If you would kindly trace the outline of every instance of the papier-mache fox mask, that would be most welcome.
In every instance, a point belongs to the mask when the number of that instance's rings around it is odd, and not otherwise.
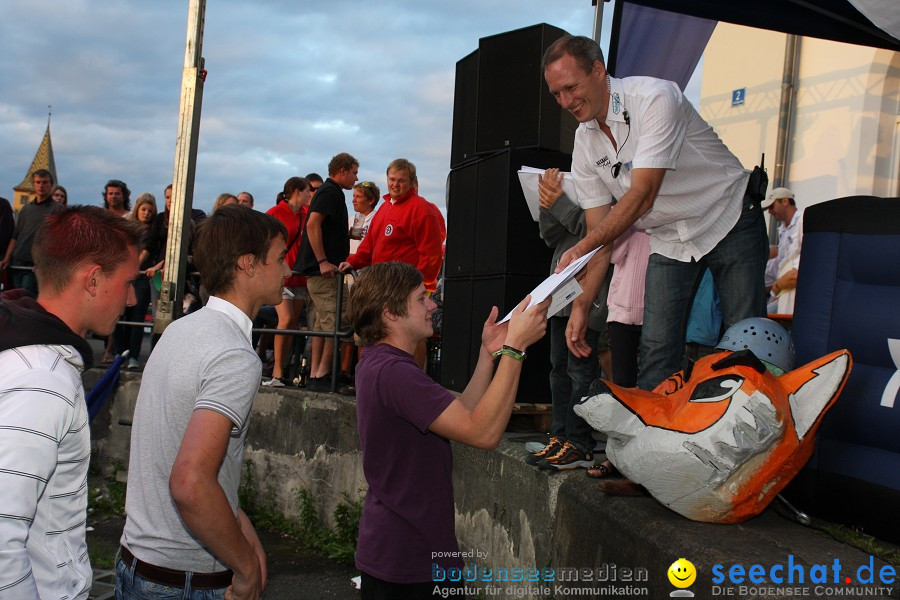
[[[814,450],[814,436],[825,412],[835,403],[848,378],[852,362],[848,350],[837,351],[776,378],[749,350],[717,353],[700,359],[690,370],[682,371],[665,380],[652,392],[618,386],[601,379],[594,382],[588,395],[574,410],[597,430],[608,434],[607,457],[627,478],[644,486],[655,499],[692,520],[723,523],[740,522],[760,513],[806,463]]]

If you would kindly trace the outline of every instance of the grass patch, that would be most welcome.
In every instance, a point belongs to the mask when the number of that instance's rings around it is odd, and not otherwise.
[[[358,535],[358,528],[363,506],[363,498],[360,493],[355,499],[345,492],[341,494],[343,498],[333,512],[335,528],[321,527],[313,494],[307,489],[296,490],[296,498],[299,510],[299,516],[296,520],[284,516],[276,507],[274,488],[269,484],[262,495],[256,494],[256,479],[255,468],[251,462],[246,461],[239,491],[239,504],[257,527],[275,531],[294,539],[307,548],[321,553],[331,559],[353,565]]]
[[[120,535],[125,513],[126,484],[111,478],[103,478],[96,471],[89,476],[87,525],[95,530],[87,532],[88,551],[90,562],[93,568],[106,569],[113,569],[119,545],[118,535]],[[118,472],[123,469],[118,463],[113,472]]]
[[[888,563],[900,567],[900,548],[881,541],[870,535],[866,534],[859,530],[838,524],[830,523],[824,523],[820,528],[837,540],[841,542],[857,548],[868,554],[875,556]]]
[[[91,567],[95,569],[115,569],[115,560],[119,547],[118,541],[114,542],[93,536],[89,532],[88,537],[88,552]]]
[[[125,515],[126,484],[112,479],[101,479],[88,490],[88,513],[91,518],[101,520],[113,517],[121,517]]]

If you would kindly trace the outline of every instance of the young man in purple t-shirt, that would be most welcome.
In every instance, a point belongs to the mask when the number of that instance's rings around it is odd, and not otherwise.
[[[372,265],[353,286],[349,303],[350,321],[366,348],[357,369],[357,413],[364,471],[369,487],[359,528],[356,565],[362,574],[362,599],[431,597],[435,584],[432,580],[432,563],[443,569],[463,567],[454,530],[451,440],[484,449],[496,449],[511,414],[526,348],[544,336],[549,300],[525,311],[529,298],[517,307],[508,323],[496,325],[498,310],[494,306],[484,326],[478,362],[469,384],[458,398],[425,375],[412,356],[418,343],[433,335],[431,318],[436,306],[427,296],[422,277],[415,267],[397,261]],[[499,358],[495,374],[494,354]]]

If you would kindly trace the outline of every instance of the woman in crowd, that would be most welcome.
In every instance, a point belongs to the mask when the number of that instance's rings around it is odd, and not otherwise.
[[[224,193],[219,195],[215,201],[212,209],[212,213],[215,213],[220,207],[231,204],[235,204],[239,203],[238,198],[230,193]]]
[[[51,199],[63,206],[67,206],[67,191],[63,186],[57,185],[52,188]]]
[[[367,181],[354,184],[353,189],[352,204],[356,214],[350,232],[350,239],[361,241],[365,236],[375,214],[375,207],[380,199],[380,190],[373,182]],[[355,251],[352,247],[351,241],[351,253]]]
[[[352,203],[355,213],[349,234],[350,240],[350,254],[355,253],[368,231],[371,223],[376,213],[375,209],[381,197],[380,190],[374,182],[365,181],[357,183],[353,187]],[[341,361],[341,385],[339,392],[346,395],[352,395],[353,380],[350,375],[353,359],[352,346],[345,342],[342,346]],[[361,355],[362,347],[357,339],[355,343],[357,348],[357,360]],[[348,298],[349,290],[345,287],[344,293]]]
[[[291,177],[285,182],[283,191],[278,194],[275,206],[266,212],[285,224],[288,232],[286,261],[293,268],[297,258],[301,238],[305,225],[312,193],[309,182],[301,177]],[[305,277],[293,276],[286,279],[283,300],[276,308],[278,319],[277,329],[287,330],[296,328],[307,298],[307,291],[305,285]],[[281,387],[292,384],[283,374],[284,363],[289,359],[293,336],[279,335],[274,339],[274,361],[272,378],[262,384],[271,387]]]
[[[140,266],[141,273],[133,282],[137,304],[125,308],[124,320],[131,322],[144,322],[151,301],[150,282],[146,274],[153,261],[152,257],[146,256]],[[139,369],[139,361],[144,332],[144,327],[124,326],[117,341],[118,352],[129,350],[127,369]],[[157,207],[155,197],[149,193],[142,193],[137,198],[131,213],[130,218],[141,225],[145,232],[144,243],[145,247],[148,238],[151,225],[157,215]]]

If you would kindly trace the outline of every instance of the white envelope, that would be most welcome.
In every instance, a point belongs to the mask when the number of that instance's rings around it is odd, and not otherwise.
[[[518,173],[519,179],[527,205],[534,221],[538,221],[539,214],[538,174],[543,175],[545,169],[533,168],[535,167],[522,166]],[[562,187],[564,192],[573,202],[577,202],[574,179],[571,173],[562,171],[563,177]]]
[[[527,309],[542,302],[547,298],[552,295],[551,307],[548,311],[548,316],[555,314],[579,295],[582,290],[575,277],[587,264],[594,255],[602,246],[575,260],[559,273],[552,274],[542,282],[530,293],[531,299]],[[497,323],[503,323],[511,319],[512,311],[511,311]],[[574,283],[577,288],[577,292],[571,287],[570,282]]]

